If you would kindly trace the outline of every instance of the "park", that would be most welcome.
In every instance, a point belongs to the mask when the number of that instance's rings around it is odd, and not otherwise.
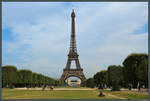
[[[148,55],[146,54],[131,54],[123,61],[124,67],[120,66],[112,65],[109,66],[107,70],[103,70],[96,73],[92,78],[88,78],[79,86],[77,81],[73,80],[73,85],[70,84],[70,85],[66,82],[60,79],[56,79],[48,77],[38,73],[33,72],[30,70],[19,70],[14,66],[7,65],[2,67],[2,98],[5,99],[147,99],[148,97],[148,71],[147,73],[148,65]],[[100,92],[102,92],[104,96],[100,97],[99,96]],[[53,89],[50,88],[53,87]],[[137,69],[132,69],[135,68]]]
[[[148,99],[148,54],[144,53],[134,53],[128,54],[128,56],[122,61],[121,65],[116,65],[114,64],[106,66],[108,67],[104,70],[100,70],[90,77],[86,77],[84,74],[84,68],[81,67],[79,60],[79,55],[77,51],[76,43],[75,26],[75,14],[74,10],[72,10],[71,17],[71,37],[69,50],[66,66],[62,69],[63,72],[60,78],[58,79],[47,76],[41,73],[38,73],[28,69],[17,69],[19,68],[13,65],[8,65],[2,66],[2,99]],[[71,68],[71,63],[74,61],[76,65],[76,68]],[[53,69],[55,68],[50,68],[49,70]]]

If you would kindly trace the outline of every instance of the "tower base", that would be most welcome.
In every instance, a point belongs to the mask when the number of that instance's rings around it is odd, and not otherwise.
[[[82,82],[86,80],[86,79],[83,73],[83,69],[65,69],[64,68],[63,73],[61,77],[61,80],[65,80],[64,81],[68,78],[73,76],[76,77],[80,78]]]

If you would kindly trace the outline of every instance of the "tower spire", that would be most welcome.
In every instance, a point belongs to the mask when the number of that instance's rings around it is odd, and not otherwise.
[[[74,9],[72,9],[71,18],[72,18],[71,27],[71,36],[70,47],[70,51],[75,52],[77,52],[76,46],[75,33],[75,14]]]

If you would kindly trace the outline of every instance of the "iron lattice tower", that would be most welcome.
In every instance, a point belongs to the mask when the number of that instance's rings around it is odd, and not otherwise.
[[[75,35],[75,16],[74,9],[71,14],[72,21],[71,24],[71,37],[70,44],[70,48],[68,56],[68,58],[66,66],[63,70],[63,73],[61,77],[61,80],[65,80],[71,76],[75,76],[80,78],[82,82],[83,81],[86,80],[86,79],[83,73],[83,69],[81,68],[80,63],[78,57],[79,56],[77,52],[76,42]],[[75,61],[76,67],[77,68],[73,69],[71,67],[71,62],[74,61]]]

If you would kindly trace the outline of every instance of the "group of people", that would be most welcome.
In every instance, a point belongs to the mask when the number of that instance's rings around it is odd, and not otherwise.
[[[142,90],[140,89],[145,90],[146,90],[144,83],[143,85],[138,82],[137,86],[137,90],[140,91]],[[131,90],[133,86],[132,84],[129,84],[129,90]]]
[[[49,91],[53,91],[54,87],[52,86],[48,86],[48,88],[51,90]],[[43,92],[47,86],[45,85],[43,85],[42,88]]]

